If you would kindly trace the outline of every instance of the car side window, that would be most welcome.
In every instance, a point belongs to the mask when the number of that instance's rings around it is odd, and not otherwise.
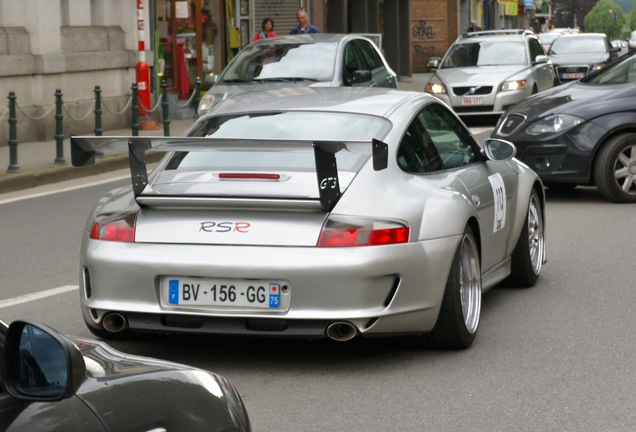
[[[444,168],[440,157],[422,121],[422,117],[418,115],[409,126],[401,140],[397,155],[399,167],[405,172],[419,174],[438,171]]]
[[[368,67],[368,69],[372,71],[380,68],[384,68],[384,64],[381,59],[379,55],[370,42],[362,40],[358,40],[354,42],[358,47]]]
[[[353,73],[357,70],[365,69],[365,68],[357,50],[353,44],[354,43],[349,43],[345,46],[344,50],[343,81],[345,86],[351,86],[351,80]]]
[[[479,161],[478,151],[476,144],[471,134],[459,120],[450,112],[446,108],[439,104],[433,103],[425,107],[418,116],[423,124],[434,145],[444,169],[453,169],[465,166]]]
[[[539,55],[545,55],[545,52],[542,46],[538,40],[534,39],[529,39],[529,49],[532,63],[536,63],[536,57]]]

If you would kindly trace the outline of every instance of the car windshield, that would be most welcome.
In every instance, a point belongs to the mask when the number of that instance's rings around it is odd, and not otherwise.
[[[222,82],[251,82],[255,80],[294,79],[305,79],[313,81],[329,81],[333,80],[337,48],[336,44],[328,43],[309,43],[277,44],[273,43],[252,45],[245,48],[238,55],[228,66],[222,77]]]
[[[558,55],[565,54],[592,53],[607,53],[607,48],[604,39],[600,38],[578,37],[562,37],[554,40],[550,48],[549,54],[554,54]]]
[[[472,43],[464,43],[453,45],[447,54],[444,58],[441,68],[455,68],[460,67],[483,66],[524,65],[527,63],[525,45],[522,41],[507,41],[490,40]]]
[[[584,78],[580,81],[589,84],[619,84],[632,83],[636,82],[636,56],[625,57],[624,60],[611,64],[597,73]]]

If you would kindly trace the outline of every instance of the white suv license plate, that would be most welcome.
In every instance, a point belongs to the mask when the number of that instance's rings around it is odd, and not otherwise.
[[[462,105],[483,105],[483,98],[479,97],[466,97],[462,98]]]
[[[212,306],[276,310],[280,308],[281,293],[282,283],[274,281],[254,280],[224,280],[175,277],[164,277],[162,283],[162,293],[164,304],[172,306]]]

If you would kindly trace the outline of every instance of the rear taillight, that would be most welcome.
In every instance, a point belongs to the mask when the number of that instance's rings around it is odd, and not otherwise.
[[[135,242],[135,225],[136,213],[127,213],[125,214],[121,214],[102,216],[97,217],[93,222],[90,233],[90,239],[109,241],[124,242]]]
[[[320,235],[317,246],[320,247],[347,247],[370,246],[386,245],[404,243],[408,242],[410,231],[409,227],[402,223],[391,221],[383,221],[364,219],[336,218],[330,218],[325,225]]]

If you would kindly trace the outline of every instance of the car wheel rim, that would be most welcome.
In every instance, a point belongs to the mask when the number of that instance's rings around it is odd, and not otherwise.
[[[472,236],[465,235],[462,241],[461,251],[460,272],[460,292],[462,312],[466,329],[471,335],[476,332],[478,326],[481,306],[481,280],[479,260],[476,244]]]
[[[636,195],[636,145],[632,145],[625,148],[619,155],[615,163],[614,178],[621,191],[629,195]]]
[[[537,196],[533,195],[529,205],[528,218],[528,236],[529,252],[532,269],[535,275],[539,274],[543,263],[544,239],[544,231],[541,210]]]

